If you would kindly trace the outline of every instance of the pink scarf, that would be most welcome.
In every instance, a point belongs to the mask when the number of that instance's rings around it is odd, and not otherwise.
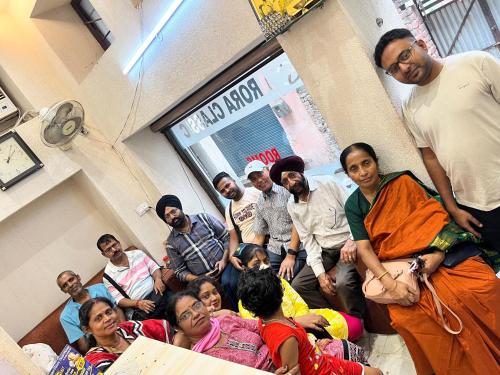
[[[217,319],[211,318],[210,320],[211,324],[211,328],[210,332],[206,335],[192,347],[192,350],[196,352],[202,353],[216,345],[220,338],[221,334],[220,324]]]

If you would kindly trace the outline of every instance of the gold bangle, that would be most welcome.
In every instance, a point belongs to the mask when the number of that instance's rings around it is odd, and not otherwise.
[[[389,273],[389,271],[385,271],[384,273],[377,277],[377,280],[379,280],[383,277]]]

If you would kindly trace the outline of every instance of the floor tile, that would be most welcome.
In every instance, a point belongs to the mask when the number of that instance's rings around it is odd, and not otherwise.
[[[416,373],[411,357],[405,344],[401,337],[398,335],[388,335],[374,334],[365,332],[365,336],[356,343],[364,348],[367,353],[370,365],[380,368],[385,375],[416,375]]]

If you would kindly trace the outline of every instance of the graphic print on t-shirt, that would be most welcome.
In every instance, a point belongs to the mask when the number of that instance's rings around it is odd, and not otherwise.
[[[240,210],[237,211],[233,211],[233,217],[235,221],[236,224],[239,225],[246,220],[252,217],[253,217],[256,208],[256,204],[252,203],[244,207]]]

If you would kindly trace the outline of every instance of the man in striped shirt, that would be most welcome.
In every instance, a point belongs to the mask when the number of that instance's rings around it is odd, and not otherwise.
[[[103,282],[110,293],[119,306],[126,310],[126,315],[128,319],[138,320],[156,318],[165,318],[165,310],[168,299],[168,292],[161,278],[161,271],[157,263],[155,262],[141,250],[132,250],[124,252],[119,241],[112,234],[104,234],[97,240],[97,245],[103,256],[109,259],[109,261],[105,268]],[[137,311],[141,311],[144,313],[134,314]]]
[[[230,300],[231,304],[237,304],[236,294],[237,278],[232,265],[228,263],[229,247],[229,235],[223,223],[210,214],[205,213],[186,215],[182,210],[182,205],[179,199],[173,195],[165,195],[157,202],[156,211],[159,217],[173,229],[167,240],[166,250],[171,262],[171,267],[181,281],[189,282],[200,276],[205,275],[220,279],[226,297]]]

